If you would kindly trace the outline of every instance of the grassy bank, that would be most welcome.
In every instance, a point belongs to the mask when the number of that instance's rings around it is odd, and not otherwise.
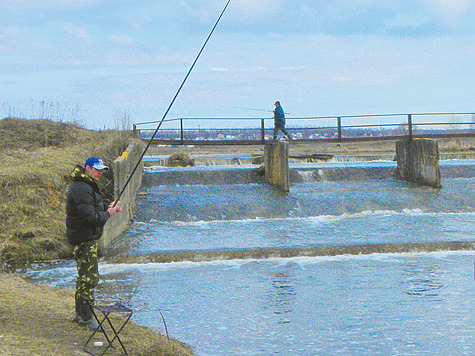
[[[2,226],[0,233],[0,262],[2,266],[22,264],[40,260],[62,259],[70,256],[71,250],[65,238],[65,196],[70,182],[68,177],[76,164],[83,164],[86,158],[93,155],[102,157],[108,165],[125,150],[129,138],[127,134],[112,130],[100,132],[83,129],[74,125],[43,120],[0,119],[0,219]],[[109,202],[113,197],[113,185],[111,179],[112,172],[109,171],[101,181],[101,188]]]
[[[73,322],[74,299],[73,290],[62,291],[45,286],[28,283],[16,276],[0,272],[0,355],[88,355],[81,349],[91,334],[91,331]],[[130,355],[194,355],[188,346],[173,340],[168,341],[167,337],[144,327],[138,326],[130,322],[119,335]],[[99,354],[104,348],[91,346],[90,350]],[[105,342],[104,336],[99,335],[92,340]],[[109,349],[108,355],[120,354]],[[115,325],[121,325],[116,319]],[[114,345],[118,346],[117,341]]]
[[[82,165],[88,156],[99,156],[110,166],[113,160],[125,150],[130,137],[128,133],[113,131],[93,131],[69,124],[42,120],[0,119],[0,220],[2,228],[0,232],[0,355],[61,355],[84,354],[82,346],[92,332],[72,322],[74,311],[74,291],[61,291],[42,285],[31,284],[2,270],[36,261],[71,258],[71,247],[67,242],[65,235],[65,196],[70,183],[69,176],[76,164]],[[174,340],[169,341],[166,337],[147,328],[138,326],[130,322],[120,335],[131,355],[192,355],[190,348]],[[99,182],[106,201],[113,199],[112,173],[110,169]],[[100,352],[100,348],[96,348],[95,353]],[[97,340],[105,341],[98,336]]]

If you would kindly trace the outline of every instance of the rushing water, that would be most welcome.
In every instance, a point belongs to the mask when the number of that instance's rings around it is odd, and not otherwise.
[[[168,250],[223,248],[290,247],[319,244],[323,245],[342,244],[447,241],[473,241],[475,178],[462,178],[445,181],[443,190],[415,186],[396,181],[338,182],[307,183],[293,186],[289,194],[285,194],[268,186],[256,184],[246,185],[237,184],[233,185],[153,186],[146,189],[148,194],[139,200],[137,219],[129,234],[115,246],[125,244],[128,252],[147,253]]]
[[[102,279],[98,292],[100,299],[127,299],[136,310],[134,317],[136,322],[164,331],[157,307],[163,312],[171,335],[192,345],[199,355],[324,355],[335,354],[468,355],[474,353],[474,251],[356,255],[207,261],[200,258],[200,251],[218,249],[231,251],[251,249],[391,243],[395,245],[411,242],[427,243],[464,241],[473,243],[475,222],[475,177],[444,178],[443,189],[432,189],[387,179],[359,181],[317,182],[307,179],[305,183],[293,184],[288,195],[263,184],[156,185],[144,187],[144,194],[139,196],[135,222],[123,237],[110,247],[107,255],[144,255],[161,252],[194,251],[194,262],[134,264],[111,264],[104,261],[100,267]],[[39,265],[25,272],[28,278],[67,288],[73,288],[75,273],[74,262],[64,262],[53,265]]]

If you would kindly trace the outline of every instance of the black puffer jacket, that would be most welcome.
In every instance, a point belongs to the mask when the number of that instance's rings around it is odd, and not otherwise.
[[[103,232],[103,226],[110,217],[109,213],[106,211],[107,207],[103,202],[97,183],[85,174],[84,168],[78,165],[71,174],[73,181],[70,186],[67,196],[66,205],[66,232],[68,240],[73,246],[85,242],[99,239]]]

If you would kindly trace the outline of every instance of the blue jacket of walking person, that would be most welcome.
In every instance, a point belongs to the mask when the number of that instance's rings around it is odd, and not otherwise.
[[[277,126],[282,126],[282,128],[285,124],[285,116],[283,108],[280,105],[276,107],[274,111],[274,125]]]

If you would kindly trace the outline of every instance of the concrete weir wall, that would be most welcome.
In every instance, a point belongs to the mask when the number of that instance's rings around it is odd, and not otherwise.
[[[276,186],[285,191],[289,191],[290,184],[289,183],[289,144],[286,142],[273,142],[265,145],[264,152],[264,158],[265,176],[266,182]]]
[[[100,252],[119,236],[127,229],[129,222],[132,218],[135,205],[136,194],[140,188],[142,183],[143,167],[143,163],[138,167],[120,199],[119,204],[123,210],[121,213],[117,213],[109,219],[104,227],[104,232],[98,244]],[[114,181],[114,197],[117,198],[120,192],[142,153],[144,148],[140,142],[132,142],[123,153],[123,154],[114,161],[112,166]]]
[[[397,178],[416,183],[437,188],[441,188],[441,175],[439,163],[439,156],[438,143],[436,140],[424,139],[408,139],[396,141],[397,170],[396,175]]]

